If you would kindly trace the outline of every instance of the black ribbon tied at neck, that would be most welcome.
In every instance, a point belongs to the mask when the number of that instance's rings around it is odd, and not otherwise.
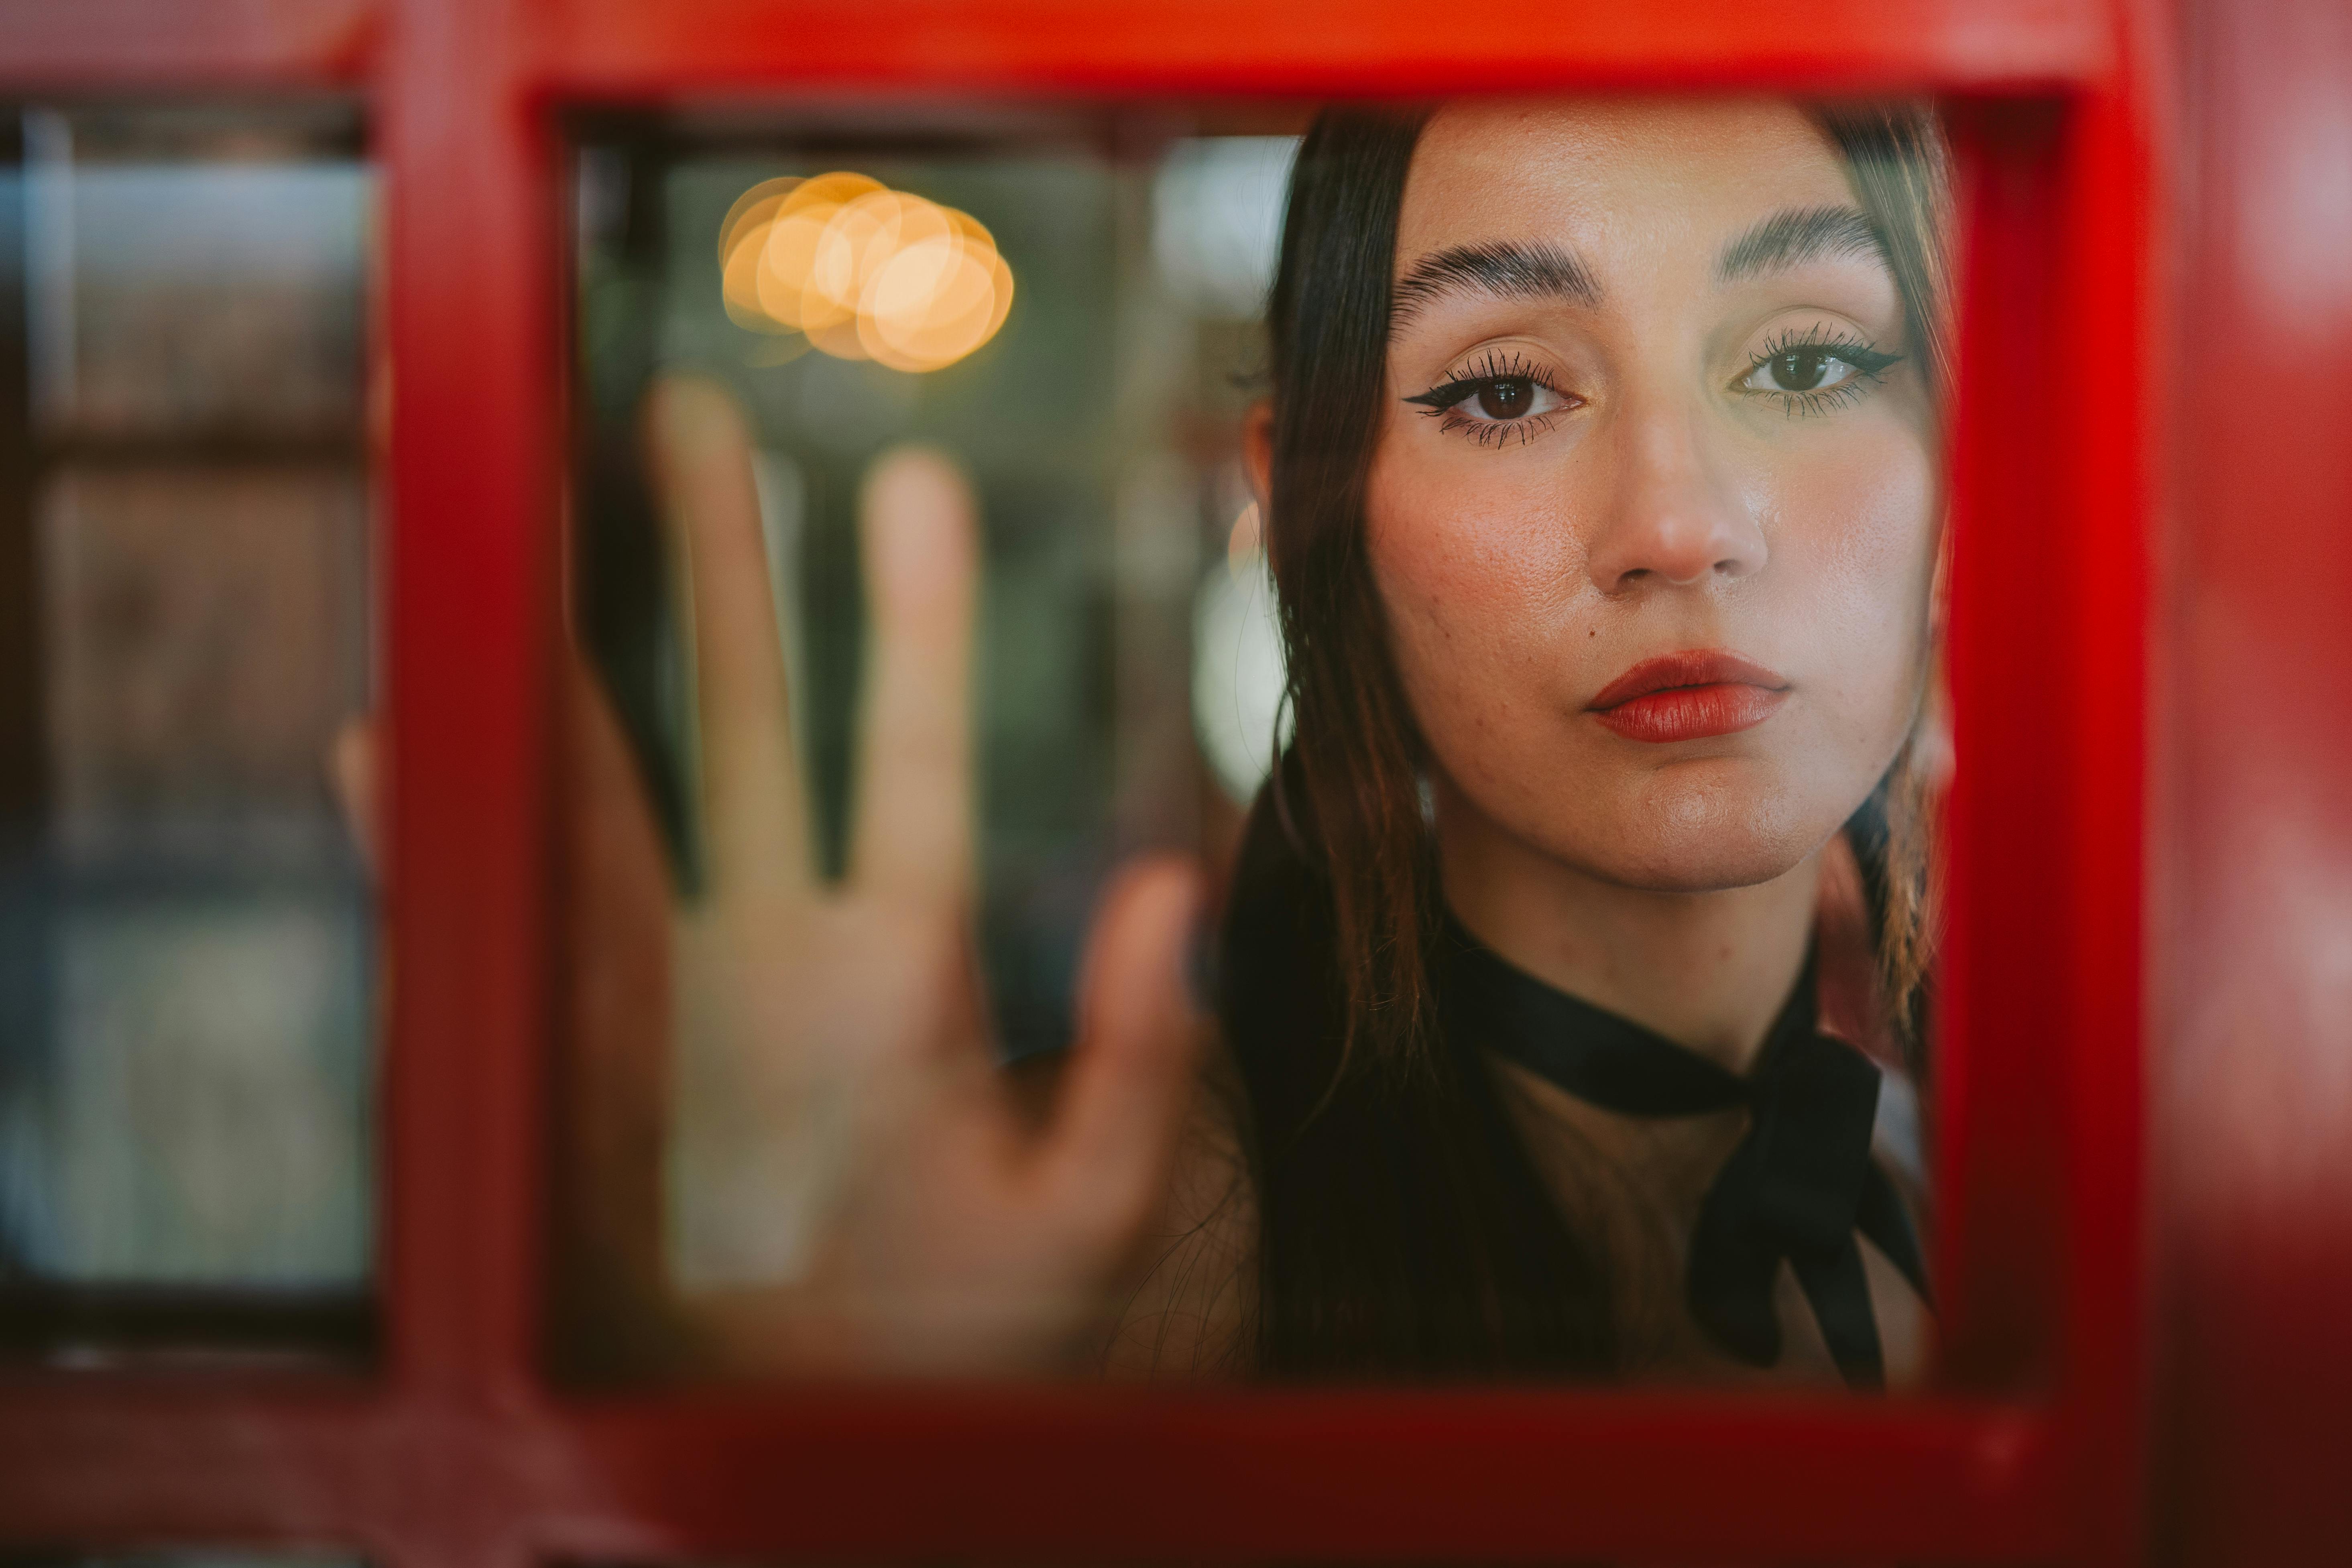
[[[1926,1279],[1917,1241],[1893,1183],[1870,1154],[1881,1073],[1860,1051],[1817,1030],[1814,965],[1809,961],[1748,1077],[1742,1077],[1633,1022],[1557,990],[1511,965],[1451,921],[1441,988],[1447,1026],[1457,1040],[1486,1046],[1575,1096],[1608,1110],[1643,1117],[1681,1117],[1746,1107],[1751,1126],[1707,1190],[1691,1241],[1685,1296],[1695,1319],[1728,1352],[1750,1365],[1769,1366],[1780,1359],[1782,1335],[1772,1296],[1781,1260],[1789,1261],[1842,1375],[1851,1386],[1884,1386],[1884,1359],[1856,1234],[1868,1237],[1926,1298]]]

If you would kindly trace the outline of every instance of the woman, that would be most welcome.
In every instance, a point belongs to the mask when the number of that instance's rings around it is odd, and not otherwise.
[[[1917,752],[1935,645],[1940,170],[1931,126],[1913,112],[1813,114],[1777,102],[1520,102],[1325,115],[1300,153],[1270,316],[1274,393],[1247,432],[1282,604],[1297,736],[1252,816],[1221,943],[1220,1029],[1192,1016],[1182,960],[1198,877],[1173,862],[1131,868],[1108,897],[1085,966],[1078,1044],[1060,1081],[1026,1093],[992,1067],[972,984],[967,682],[974,552],[971,499],[940,458],[907,452],[878,466],[863,502],[876,636],[848,879],[825,889],[812,876],[740,420],[714,389],[673,382],[649,402],[648,454],[693,591],[708,884],[656,970],[603,895],[656,862],[642,811],[583,823],[580,910],[587,1097],[573,1275],[677,1331],[668,1349],[729,1368],[986,1373],[1068,1367],[1276,1375],[1753,1375],[1906,1383],[1920,1372],[1928,1321],[1905,1184],[1872,1131],[1887,1089],[1863,1053],[1909,1016],[1923,953]],[[628,1137],[627,1036],[661,994],[677,996],[667,1218],[683,1290],[665,1285],[643,1138]],[[612,775],[618,739],[582,686],[582,754]]]

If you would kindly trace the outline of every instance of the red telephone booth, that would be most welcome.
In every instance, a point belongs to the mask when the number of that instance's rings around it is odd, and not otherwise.
[[[1581,13],[1389,3],[650,0],[55,0],[13,6],[0,36],[0,84],[48,97],[343,95],[362,104],[383,185],[377,349],[392,372],[384,568],[392,769],[386,904],[391,983],[381,1120],[381,1361],[368,1373],[38,1369],[0,1381],[0,1548],[229,1544],[347,1552],[391,1565],[719,1559],[1902,1561],[1957,1563],[2319,1561],[2342,1553],[2352,1267],[2352,1101],[2339,1060],[2352,820],[2336,781],[2352,747],[2331,524],[2352,500],[2340,429],[2352,357],[2350,28],[2324,3],[1958,0],[1721,6],[1654,0]],[[576,112],[709,100],[1302,96],[1727,89],[1938,94],[1958,137],[1965,246],[1955,481],[1954,731],[1968,762],[1952,807],[1937,1159],[1943,1362],[1931,1394],[1886,1402],[1550,1391],[1171,1392],[768,1387],[588,1396],[550,1384],[541,1354],[555,875],[549,742],[564,495],[564,128]]]

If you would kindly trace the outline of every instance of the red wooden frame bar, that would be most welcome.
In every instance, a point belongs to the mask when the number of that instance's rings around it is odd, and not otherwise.
[[[235,89],[278,90],[365,86],[377,53],[383,8],[375,0],[190,0],[185,4],[157,5],[151,0],[80,0],[71,5],[45,4],[42,0],[0,0],[0,72],[10,93],[184,93]]]
[[[1935,87],[1950,90],[2071,89],[2114,83],[2123,41],[2111,8],[2094,0],[1764,0],[1736,5],[1682,0],[1591,8],[1547,26],[1507,7],[1458,7],[1435,15],[1416,0],[1192,0],[1126,6],[1076,0],[877,0],[849,8],[782,7],[768,0],[693,0],[668,6],[622,0],[546,0],[537,37],[542,90],[564,96],[653,98],[824,84],[917,91],[1010,89],[1093,94],[1402,94],[1607,85],[1637,87],[1764,86],[1773,90]]]
[[[221,1542],[352,1549],[401,1566],[657,1555],[1674,1559],[2130,1562],[2140,1554],[2146,1437],[2141,992],[2152,237],[2160,142],[2143,13],[2117,0],[1862,0],[1721,7],[1654,0],[1538,28],[1497,8],[1237,0],[889,0],[789,6],[740,0],[187,0],[117,4],[0,28],[0,85],[23,93],[358,88],[372,94],[385,189],[385,347],[397,375],[389,468],[392,1016],[383,1078],[383,1366],[378,1378],[39,1374],[0,1384],[0,1537],[96,1546]],[[1946,977],[1939,1242],[1949,1391],[1900,1403],[1508,1391],[1153,1394],[1069,1389],[755,1389],[579,1401],[546,1388],[539,1370],[552,870],[546,719],[556,614],[563,342],[557,113],[569,106],[738,94],[1414,94],[1479,88],[1740,87],[1814,92],[1937,89],[1955,102],[1969,221],[1955,473],[1954,704],[1963,768],[1949,829],[1954,904]],[[2071,346],[2072,373],[2044,352],[2058,321]]]

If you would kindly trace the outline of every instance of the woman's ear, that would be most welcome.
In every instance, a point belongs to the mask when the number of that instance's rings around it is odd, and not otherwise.
[[[1246,480],[1262,518],[1270,514],[1270,483],[1274,434],[1274,405],[1270,398],[1261,398],[1253,403],[1244,416],[1242,433],[1242,454]]]

